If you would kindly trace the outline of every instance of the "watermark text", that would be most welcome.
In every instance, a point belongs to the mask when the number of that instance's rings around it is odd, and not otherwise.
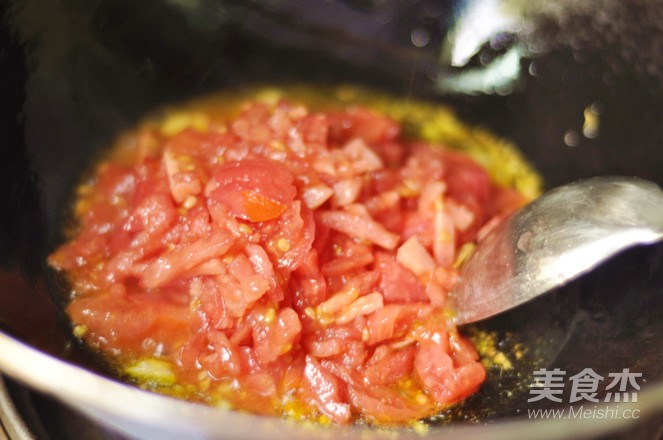
[[[620,408],[620,406],[612,407],[603,407],[595,405],[582,405],[577,407],[572,406],[565,408],[541,409],[528,409],[528,417],[531,419],[561,419],[565,420],[584,419],[610,420],[615,419],[639,419],[640,415],[640,410],[636,408]]]

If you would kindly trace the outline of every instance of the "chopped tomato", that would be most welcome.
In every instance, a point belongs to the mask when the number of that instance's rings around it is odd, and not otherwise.
[[[262,364],[267,364],[272,362],[281,356],[291,351],[297,339],[301,332],[302,327],[297,313],[292,308],[282,308],[277,315],[274,309],[270,309],[253,324],[253,339],[256,355]]]
[[[416,350],[414,346],[410,346],[400,349],[395,349],[389,346],[380,346],[375,351],[373,355],[367,362],[367,366],[365,372],[366,379],[372,384],[379,385],[384,385],[393,383],[406,376],[412,371],[415,352]]]
[[[261,243],[269,255],[275,262],[277,267],[286,273],[299,267],[307,256],[312,247],[315,236],[315,225],[312,212],[300,201],[294,201],[279,218],[269,222],[265,222],[260,225]]]
[[[376,252],[376,266],[380,274],[380,286],[386,302],[403,303],[421,302],[427,300],[424,284],[410,271],[397,262],[395,255],[380,252]]]
[[[307,356],[304,374],[304,386],[302,392],[305,398],[318,408],[321,412],[336,422],[341,423],[348,422],[351,416],[350,405],[344,402],[342,395],[342,388],[339,379],[336,377],[311,356]]]
[[[49,257],[49,265],[67,274],[74,292],[67,310],[79,335],[122,367],[146,358],[155,358],[171,368],[177,384],[156,386],[214,404],[222,402],[245,412],[347,423],[357,420],[386,425],[405,424],[434,414],[440,409],[475,392],[486,376],[473,345],[458,333],[443,311],[448,293],[456,284],[458,251],[523,202],[521,195],[492,183],[484,169],[460,153],[401,139],[399,123],[360,106],[333,112],[316,112],[283,101],[273,105],[250,103],[234,118],[198,112],[164,124],[162,131],[144,127],[136,136],[140,147],[117,163],[112,160],[100,164],[92,182],[81,186],[75,211],[79,226],[70,240]],[[192,125],[180,130],[183,121]]]
[[[454,369],[452,358],[438,345],[428,344],[418,349],[415,359],[415,370],[423,383],[436,401],[453,403],[475,392],[483,381],[485,377],[485,370],[480,363],[476,362],[459,367]]]
[[[212,190],[210,196],[228,207],[230,213],[253,222],[257,222],[274,219],[281,215],[295,196],[297,190],[293,184],[294,178],[289,170],[276,162],[265,160],[252,159],[248,160],[230,162],[220,166],[214,174],[214,178],[210,183]]]
[[[96,342],[101,349],[106,351],[119,350],[137,352],[153,355],[163,352],[173,354],[189,336],[188,304],[170,299],[164,294],[158,295],[133,292],[129,294],[116,295],[112,294],[80,298],[70,304],[67,310],[76,324],[84,327],[86,334]]]

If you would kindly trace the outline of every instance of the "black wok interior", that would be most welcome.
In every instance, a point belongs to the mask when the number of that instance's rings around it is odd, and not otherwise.
[[[60,241],[72,188],[101,151],[118,134],[161,105],[185,100],[214,91],[261,83],[304,82],[318,84],[354,83],[401,95],[451,104],[462,118],[514,141],[543,176],[548,188],[584,177],[615,174],[639,176],[663,185],[663,2],[656,0],[596,1],[608,18],[604,27],[596,25],[598,13],[572,15],[564,20],[544,14],[536,18],[536,31],[527,37],[545,42],[545,50],[522,59],[522,81],[514,92],[506,95],[443,95],[436,92],[429,70],[437,61],[434,51],[406,46],[404,38],[414,22],[429,23],[433,42],[443,40],[455,2],[391,0],[394,17],[383,34],[371,38],[355,33],[348,17],[361,21],[377,13],[376,1],[294,2],[277,9],[278,1],[199,1],[199,9],[187,11],[177,1],[84,0],[0,2],[4,11],[0,51],[0,155],[1,177],[0,261],[3,269],[0,287],[0,329],[46,351],[85,365],[96,365],[89,355],[70,341],[60,293],[49,284],[43,259]],[[559,368],[575,373],[589,366],[603,376],[626,368],[643,373],[645,388],[663,380],[663,245],[654,245],[625,251],[595,271],[544,297],[478,325],[479,329],[496,332],[500,346],[507,354],[520,342],[529,350],[510,373],[494,369],[480,392],[433,423],[449,421],[489,423],[503,417],[517,417],[529,408],[527,387],[536,368]],[[583,111],[593,104],[600,114],[599,134],[593,138],[582,136]],[[319,24],[310,8],[338,7],[339,15]],[[435,24],[420,17],[433,4],[437,5]],[[652,439],[661,418],[638,434]],[[564,141],[570,131],[576,134],[572,147]]]

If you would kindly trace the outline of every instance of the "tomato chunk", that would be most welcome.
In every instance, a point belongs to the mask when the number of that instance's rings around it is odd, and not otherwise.
[[[304,374],[304,384],[303,393],[321,412],[329,417],[336,422],[341,423],[348,422],[351,416],[350,405],[343,402],[339,380],[311,356],[307,356]]]
[[[227,206],[232,215],[255,222],[270,220],[281,215],[296,195],[296,189],[293,183],[295,178],[288,169],[276,162],[254,159],[254,160],[232,161],[221,166],[216,170],[212,184],[211,197]]]
[[[77,226],[66,242],[49,257],[49,265],[66,274],[73,292],[67,310],[77,335],[102,353],[143,387],[254,413],[344,424],[356,422],[393,426],[410,424],[474,393],[487,375],[473,346],[457,331],[445,310],[447,296],[458,280],[458,267],[470,246],[525,200],[519,193],[492,183],[487,172],[466,155],[401,137],[401,123],[361,106],[322,111],[283,101],[268,104],[260,100],[216,113],[207,107],[172,114],[161,125],[145,124],[110,159],[101,163],[91,181],[79,187],[75,210]],[[157,375],[135,377],[135,363],[160,367]]]

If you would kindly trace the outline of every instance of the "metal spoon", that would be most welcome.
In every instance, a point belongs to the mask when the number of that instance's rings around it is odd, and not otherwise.
[[[616,253],[634,245],[653,243],[663,239],[663,191],[655,184],[638,178],[620,177],[595,177],[559,187],[546,193],[508,218],[479,243],[474,254],[461,270],[461,280],[450,298],[457,324],[473,322],[501,313],[564,284],[591,270]]]

